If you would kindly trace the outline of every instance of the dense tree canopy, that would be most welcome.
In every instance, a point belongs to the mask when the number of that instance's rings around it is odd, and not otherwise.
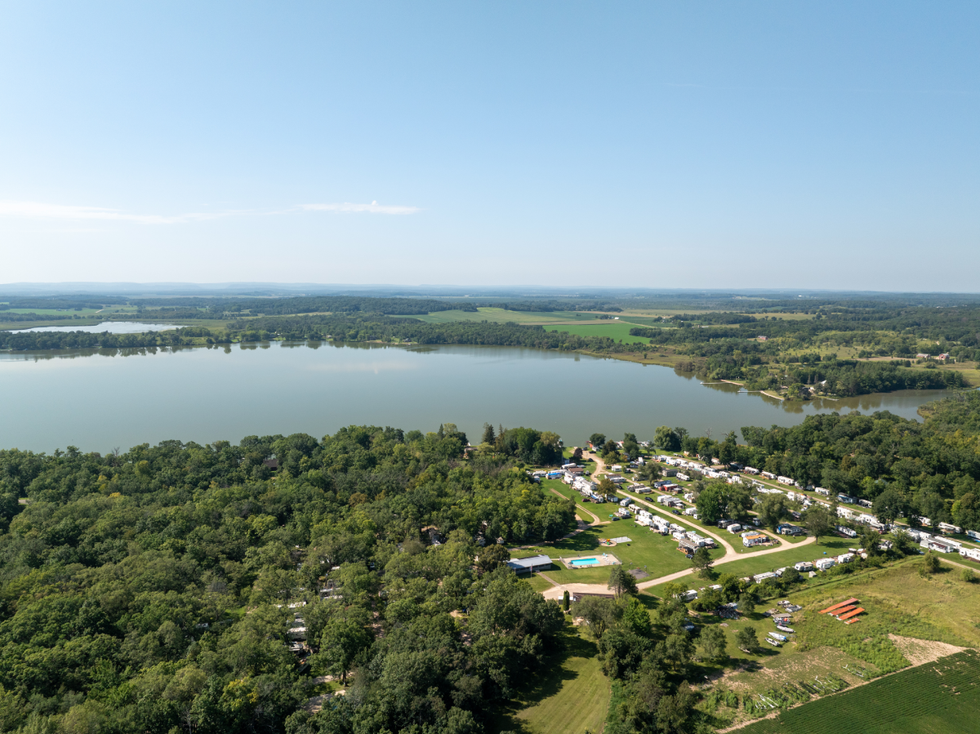
[[[248,437],[239,443],[140,445],[121,455],[84,454],[73,448],[48,456],[20,451],[0,451],[0,652],[0,729],[125,732],[352,731],[482,731],[483,722],[555,645],[562,614],[504,566],[479,567],[479,543],[536,541],[559,537],[575,526],[572,503],[542,490],[504,456],[465,462],[458,432],[451,425],[431,434],[353,425],[320,441],[307,435]],[[305,711],[312,674],[331,674],[352,683],[348,698],[333,698],[316,716]],[[309,650],[290,651],[295,616],[302,618]]]

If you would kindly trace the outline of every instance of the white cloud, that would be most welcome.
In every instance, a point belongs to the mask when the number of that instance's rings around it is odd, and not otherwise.
[[[194,213],[171,216],[132,214],[115,209],[85,206],[65,205],[36,202],[0,200],[0,216],[47,219],[128,221],[145,224],[171,224],[212,219],[230,215],[233,212],[211,213]]]
[[[340,203],[312,204],[301,205],[301,209],[307,211],[323,211],[353,213],[376,213],[394,215],[402,215],[413,214],[421,211],[419,207],[395,205],[380,205],[377,201],[373,201],[369,204]]]
[[[259,215],[282,214],[299,211],[322,211],[360,213],[364,212],[394,215],[407,215],[422,211],[417,207],[392,205],[380,205],[376,200],[368,204],[340,203],[309,204],[278,211],[229,210],[204,213],[190,213],[174,215],[136,214],[112,208],[57,204],[26,201],[0,200],[0,217],[12,217],[36,219],[117,221],[153,225],[167,225],[209,220],[236,215]]]

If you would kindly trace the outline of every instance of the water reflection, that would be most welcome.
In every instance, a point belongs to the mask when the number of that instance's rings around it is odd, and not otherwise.
[[[75,325],[69,324],[8,330],[12,333],[57,332],[79,332],[100,334],[106,332],[113,334],[138,334],[153,331],[162,331],[173,330],[180,327],[172,324],[165,324],[134,322],[129,321],[123,322],[115,322],[107,321],[94,325]]]

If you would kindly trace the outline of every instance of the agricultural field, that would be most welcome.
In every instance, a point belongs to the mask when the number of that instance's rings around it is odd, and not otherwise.
[[[610,681],[601,671],[596,644],[580,636],[577,631],[569,631],[566,636],[566,653],[559,663],[553,664],[542,674],[527,682],[528,687],[522,687],[519,699],[514,702],[512,708],[495,727],[496,731],[518,731],[528,734],[580,734],[600,731],[606,718],[611,692]]]
[[[605,320],[586,322],[579,324],[545,325],[546,331],[565,332],[581,336],[591,337],[600,336],[608,337],[616,341],[631,344],[639,343],[644,344],[649,343],[649,339],[630,335],[629,331],[638,325],[632,323],[620,321]]]
[[[824,580],[819,588],[803,588],[784,597],[805,608],[793,616],[794,639],[777,649],[765,645],[752,656],[735,650],[731,640],[729,645],[734,671],[724,675],[704,698],[720,727],[754,719],[827,692],[820,688],[835,680],[850,687],[861,686],[873,678],[936,659],[980,644],[980,633],[974,624],[980,589],[952,572],[923,577],[919,572],[921,561],[916,558],[889,568],[863,572],[859,576]],[[775,628],[771,620],[760,613],[774,604],[771,600],[760,605],[754,614],[723,622],[729,634],[751,625],[760,639]],[[856,625],[845,625],[830,616],[816,613],[851,596],[857,598],[866,611]],[[703,624],[716,624],[720,620],[710,615],[702,615]],[[805,732],[789,726],[771,731]],[[882,730],[900,732],[907,730],[898,728]]]
[[[866,685],[830,698],[824,698],[781,713],[777,717],[756,722],[740,730],[743,734],[892,734],[973,734],[978,730],[977,713],[980,708],[980,654],[971,650],[940,659],[931,663],[876,680]]]
[[[513,311],[500,308],[488,307],[480,307],[476,312],[466,311],[446,311],[432,312],[426,315],[415,315],[401,317],[419,320],[428,323],[438,324],[464,321],[469,322],[480,322],[485,321],[494,323],[543,324],[553,322],[565,322],[569,321],[591,323],[596,321],[595,315],[568,311],[538,312]]]

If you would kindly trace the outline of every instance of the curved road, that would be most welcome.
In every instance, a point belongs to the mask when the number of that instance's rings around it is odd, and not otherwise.
[[[713,538],[726,552],[723,557],[713,562],[713,567],[736,561],[783,552],[787,550],[815,543],[817,539],[811,536],[799,543],[789,544],[776,536],[772,536],[780,545],[773,548],[755,552],[749,555],[739,554],[731,544],[721,536],[702,527],[698,527],[698,531]],[[543,592],[545,598],[560,599],[566,589],[571,593],[584,593],[609,594],[608,586],[600,584],[571,583],[573,584],[557,585]],[[682,578],[694,573],[695,569],[690,568],[637,584],[639,589],[645,589]],[[671,512],[633,494],[620,490],[621,494],[674,521],[678,518]],[[606,466],[602,459],[592,452],[583,452],[583,456],[596,462],[596,469],[593,473],[594,477],[607,471]],[[597,519],[593,512],[580,508]]]

